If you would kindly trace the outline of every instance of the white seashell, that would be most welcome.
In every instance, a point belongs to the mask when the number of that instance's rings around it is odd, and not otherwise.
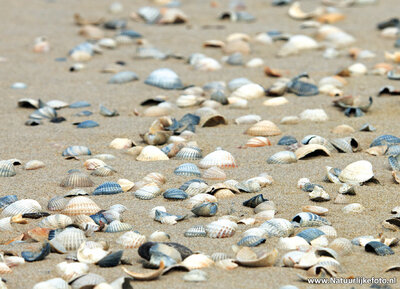
[[[335,238],[337,237],[337,233],[335,228],[331,226],[325,225],[323,226],[318,227],[319,230],[325,233],[326,236],[331,238]]]
[[[54,239],[62,245],[67,250],[75,250],[79,248],[82,243],[86,241],[85,233],[81,230],[73,227],[68,227],[58,234],[56,236]]]
[[[89,246],[89,243],[96,243],[94,242],[83,242],[80,246],[77,251],[77,257],[79,262],[88,264],[92,264],[96,263],[109,254],[110,253],[105,250],[104,250],[102,245],[98,243],[98,246],[90,244]]]
[[[210,168],[214,166],[221,168],[234,168],[237,166],[234,158],[231,153],[230,153],[226,151],[221,148],[217,148],[216,151],[213,152],[205,156],[199,163],[199,167],[205,169]]]
[[[11,217],[6,217],[8,218],[4,218],[0,219],[0,232],[9,231],[13,231],[13,227],[11,225]]]
[[[329,244],[329,248],[330,248],[336,251],[338,254],[343,255],[348,255],[352,254],[353,249],[352,248],[353,245],[352,245],[351,241],[345,238],[338,238],[334,240]]]
[[[235,123],[239,125],[242,124],[254,124],[262,120],[261,116],[257,115],[245,115],[240,117],[239,117],[235,119]]]
[[[278,53],[278,57],[283,57],[291,55],[296,54],[304,50],[306,50],[315,49],[319,47],[318,43],[313,39],[308,36],[304,35],[295,35],[290,37],[288,41],[282,46]]]
[[[307,109],[302,112],[299,116],[301,120],[309,120],[315,122],[324,122],[328,120],[329,119],[327,114],[326,113],[323,109]]]
[[[242,86],[235,90],[231,95],[231,97],[238,98],[242,98],[248,100],[259,98],[264,96],[265,95],[265,91],[263,87],[257,84],[253,83],[249,83]]]
[[[89,267],[87,264],[83,263],[73,263],[63,262],[58,264],[57,263],[56,269],[57,273],[66,281],[69,282],[74,279],[85,274],[89,273]]]
[[[149,216],[151,219],[155,219],[156,212],[157,210],[161,212],[166,212],[166,208],[163,206],[158,206],[153,208],[152,208],[150,212],[149,211]]]
[[[19,200],[5,207],[2,213],[2,216],[7,217],[12,217],[19,214],[30,213],[37,213],[41,211],[42,209],[40,205],[36,200],[30,199],[22,199],[24,200]]]
[[[154,231],[149,237],[149,241],[154,242],[166,242],[170,240],[170,236],[166,233],[161,231]]]
[[[297,250],[301,248],[309,248],[310,246],[310,244],[304,239],[298,236],[296,236],[292,237],[280,238],[277,244],[277,248],[279,249],[286,250]]]
[[[121,150],[122,149],[127,149],[133,146],[134,145],[133,141],[127,138],[117,138],[113,140],[109,145],[110,148]]]
[[[225,238],[233,236],[238,226],[237,224],[229,220],[225,219],[221,219],[207,225],[206,228],[207,236],[211,238]]]
[[[176,101],[176,105],[181,108],[184,108],[199,105],[205,100],[203,97],[194,95],[181,95]]]
[[[27,170],[34,170],[45,167],[45,165],[42,161],[36,160],[33,160],[29,161],[25,164],[24,169]]]
[[[157,172],[153,172],[146,175],[143,179],[144,182],[147,183],[154,183],[159,186],[161,186],[166,183],[166,179],[165,176],[160,173]]]
[[[62,213],[66,215],[72,216],[77,215],[91,215],[96,213],[101,210],[100,208],[95,202],[88,198],[83,196],[79,196],[71,199],[63,210]]]
[[[106,166],[107,164],[103,161],[102,160],[93,158],[94,159],[89,159],[84,162],[84,167],[88,170],[96,170],[97,168]]]
[[[254,136],[273,136],[281,134],[281,130],[272,122],[268,120],[263,120],[259,122],[254,124],[253,126],[246,130],[246,134]]]
[[[343,169],[339,175],[339,180],[345,183],[352,185],[358,185],[367,181],[373,178],[374,174],[372,169],[372,165],[369,161],[363,160],[359,161],[357,161],[350,164]]]
[[[232,108],[243,109],[248,108],[248,100],[243,98],[237,97],[229,97],[228,100],[229,106]]]
[[[116,242],[119,244],[120,244],[126,248],[139,248],[142,244],[146,242],[146,236],[138,234],[139,233],[133,232],[127,232],[118,238]]]
[[[214,261],[209,257],[203,254],[193,254],[189,256],[182,261],[181,264],[182,265],[186,267],[190,270],[205,268],[209,267],[213,265],[214,265]]]
[[[214,196],[209,194],[205,194],[201,193],[202,194],[198,194],[192,197],[188,200],[188,208],[191,209],[196,206],[206,202],[210,203],[214,203],[218,202],[217,198]]]
[[[298,180],[297,187],[297,188],[301,189],[305,186],[303,185],[310,183],[310,180],[307,178],[301,178]]]
[[[212,167],[208,169],[202,174],[202,178],[204,179],[217,180],[224,180],[226,179],[226,175],[224,171],[217,167]]]
[[[358,203],[352,203],[342,208],[342,212],[346,214],[355,213],[359,213],[363,212],[365,208],[360,204]]]
[[[154,161],[169,160],[168,156],[164,153],[158,148],[154,146],[149,145],[149,146],[144,147],[139,155],[136,159],[136,160],[141,161]]]
[[[54,278],[46,281],[40,282],[35,284],[32,289],[69,289],[70,287],[67,282],[60,278]]]
[[[246,63],[246,67],[253,68],[259,67],[263,65],[264,65],[264,61],[260,58],[254,58],[250,60]]]
[[[280,106],[289,103],[289,101],[284,97],[275,97],[264,101],[263,104],[265,106]]]
[[[194,62],[193,67],[194,65],[195,70],[204,71],[213,71],[220,70],[222,67],[220,63],[216,60],[210,57],[203,57]]]
[[[43,219],[38,225],[39,227],[53,229],[62,229],[74,223],[73,222],[73,221],[69,216],[60,214],[54,214],[56,215],[51,215]]]
[[[352,76],[354,76],[365,75],[367,72],[368,71],[366,66],[364,64],[360,63],[356,63],[348,67],[348,69]]]
[[[297,251],[291,251],[285,254],[282,258],[282,263],[287,267],[293,267],[297,264],[299,264],[299,263],[302,258],[306,253],[302,251]]]
[[[110,38],[104,38],[100,39],[97,43],[100,47],[108,48],[109,49],[113,49],[117,47],[117,43],[114,39]]]

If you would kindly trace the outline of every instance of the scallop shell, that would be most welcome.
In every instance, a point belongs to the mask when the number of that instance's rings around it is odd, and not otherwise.
[[[74,224],[73,223],[72,219],[68,216],[61,214],[54,214],[56,215],[51,215],[42,220],[38,225],[43,228],[58,229],[62,229],[72,224]]]
[[[329,151],[333,151],[334,149],[333,145],[326,139],[317,135],[306,135],[301,141],[302,144],[307,145],[314,144],[318,144],[323,146],[329,150]]]
[[[53,211],[60,211],[64,209],[67,204],[68,204],[69,200],[61,196],[57,196],[51,199],[50,199],[47,206],[48,210]]]
[[[240,264],[238,265],[249,267],[266,267],[273,266],[275,263],[277,259],[278,255],[278,250],[274,249],[275,250],[269,251],[265,248],[258,250],[254,251],[251,249],[247,247],[242,247],[244,248],[240,249],[236,256],[236,262]]]
[[[93,181],[91,180],[87,174],[82,172],[78,170],[74,170],[70,172],[69,172],[68,176],[67,176],[61,181],[60,186],[63,187],[73,187],[71,188],[80,187],[90,187],[94,185]]]
[[[285,219],[277,218],[266,221],[260,227],[260,229],[263,229],[268,237],[286,237],[292,235],[294,231],[294,227],[292,223]]]
[[[276,153],[270,157],[268,158],[267,163],[270,164],[288,164],[297,162],[297,159],[296,154],[290,151],[282,151]]]
[[[25,164],[24,169],[27,170],[34,170],[45,167],[45,165],[42,161],[36,160],[33,160],[29,161]]]
[[[7,160],[3,160],[1,161],[0,162],[0,177],[11,177],[16,175],[16,172],[14,166],[12,162]]]
[[[308,144],[298,148],[295,152],[297,159],[301,159],[311,157],[309,156],[322,155],[330,156],[331,155],[329,150],[325,147],[321,145],[317,144]]]
[[[314,240],[321,236],[325,235],[326,234],[322,231],[316,228],[308,228],[310,229],[306,229],[298,233],[296,236],[301,237],[307,241],[309,243],[310,243]]]
[[[205,268],[209,267],[213,265],[214,265],[214,261],[209,257],[203,254],[193,254],[189,256],[182,261],[181,264],[182,265],[186,267],[190,270]]]
[[[176,155],[176,159],[183,160],[197,160],[202,158],[202,156],[201,149],[197,147],[189,146],[185,147],[183,147]]]
[[[226,175],[224,172],[224,171],[217,167],[211,167],[204,172],[202,176],[204,179],[217,180],[222,180],[226,179]]]
[[[121,193],[123,192],[122,188],[118,183],[112,182],[105,182],[99,186],[93,191],[93,195],[108,195]]]
[[[239,246],[251,247],[255,247],[263,243],[265,243],[266,239],[258,236],[256,236],[249,235],[244,237],[236,244]]]
[[[246,131],[246,134],[254,136],[273,136],[281,134],[281,132],[279,128],[272,122],[267,120],[263,120],[255,124]]]
[[[294,218],[293,216],[292,223],[293,223],[300,226],[301,227],[311,227],[325,225],[331,225],[329,221],[315,214],[308,212],[298,213]]]
[[[2,216],[7,217],[12,217],[16,215],[28,213],[36,213],[41,212],[42,209],[40,205],[36,200],[30,199],[22,199],[24,200],[19,200],[14,202],[3,209]]]
[[[136,159],[136,160],[141,161],[154,161],[169,160],[168,156],[165,154],[158,148],[154,146],[149,145],[149,146],[144,147],[139,155]]]
[[[359,161],[357,161],[350,164],[343,169],[339,175],[339,180],[343,182],[347,183],[351,185],[357,185],[361,183],[363,183],[369,180],[374,177],[374,174],[372,169],[372,165],[369,161],[363,160]]]
[[[124,192],[126,192],[132,189],[135,185],[136,184],[132,182],[127,179],[119,179],[117,182],[121,187]]]
[[[49,288],[60,289],[68,289],[70,288],[67,282],[60,278],[55,278],[51,279],[37,283],[33,286],[33,289],[45,289]]]
[[[350,153],[355,152],[360,149],[358,141],[354,138],[351,137],[348,137],[344,138],[334,139],[330,141],[335,148],[338,149],[339,152]]]
[[[195,164],[190,163],[186,163],[179,166],[174,170],[174,174],[184,176],[191,176],[200,177],[201,175],[201,173],[199,169]]]
[[[217,148],[216,151],[213,152],[205,156],[199,163],[199,167],[205,169],[207,169],[215,166],[221,168],[233,168],[237,166],[234,158],[231,153],[230,153],[226,151],[221,148]]]
[[[265,137],[261,137],[261,136],[259,137],[254,137],[248,140],[246,144],[246,147],[256,147],[271,146],[271,143],[269,139]]]
[[[16,195],[5,195],[7,196],[0,197],[0,209],[2,209],[13,203],[17,201],[18,199]]]
[[[184,234],[185,237],[206,237],[207,235],[207,233],[205,227],[201,225],[195,225],[187,230]]]
[[[229,220],[225,219],[221,219],[219,220],[211,223],[206,226],[206,228],[207,236],[211,238],[225,238],[233,236],[237,228],[237,224]]]
[[[157,172],[153,172],[146,175],[143,179],[144,182],[147,183],[154,183],[159,186],[161,186],[166,183],[166,179],[165,176],[160,173]]]
[[[261,116],[252,114],[250,115],[246,115],[239,117],[235,119],[235,123],[239,125],[242,124],[254,124],[262,120]]]
[[[351,255],[353,250],[352,249],[352,245],[351,241],[345,238],[338,238],[334,240],[329,244],[329,247],[337,252],[338,254],[343,255]]]
[[[116,170],[109,166],[102,166],[104,167],[100,167],[92,171],[91,175],[95,176],[104,177],[113,175],[116,171]]]
[[[335,228],[331,226],[325,225],[323,226],[318,227],[318,229],[324,232],[327,237],[337,238],[335,237],[337,237],[337,233]]]
[[[87,155],[91,155],[91,152],[89,148],[85,146],[71,146],[69,147],[63,151],[62,156],[68,157],[69,156],[76,156]]]
[[[67,250],[75,250],[79,248],[82,243],[86,241],[85,233],[81,230],[73,227],[69,227],[65,229],[62,232],[58,233],[54,239],[58,242]]]
[[[154,198],[161,194],[161,190],[157,185],[156,183],[150,183],[148,184],[147,184],[137,190],[136,190],[134,194],[136,198],[144,200],[149,200]]]
[[[197,205],[207,202],[211,203],[216,202],[217,202],[217,198],[214,196],[209,194],[205,194],[201,193],[202,194],[198,194],[192,197],[188,200],[188,205],[189,209],[191,209]]]
[[[106,163],[100,159],[92,158],[93,159],[89,159],[84,162],[84,167],[88,170],[94,170],[100,167],[106,166]]]
[[[181,81],[179,77],[175,72],[170,69],[166,68],[161,68],[154,71],[149,75],[145,81],[146,84],[164,89],[181,89],[183,86]]]
[[[133,226],[127,223],[123,223],[117,220],[111,222],[107,227],[105,231],[107,233],[111,233],[122,232],[132,230]]]
[[[63,210],[62,213],[69,216],[80,215],[91,215],[96,213],[101,210],[100,208],[95,202],[88,198],[83,196],[79,196],[71,199]]]
[[[118,238],[116,242],[119,244],[121,244],[124,248],[128,249],[129,248],[138,248],[143,244],[146,242],[146,237],[135,232],[126,232]]]

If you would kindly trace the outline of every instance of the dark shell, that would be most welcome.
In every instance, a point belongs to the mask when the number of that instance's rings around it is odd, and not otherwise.
[[[91,106],[90,103],[89,103],[86,101],[78,101],[76,102],[75,102],[69,105],[69,108],[82,108]]]
[[[120,250],[105,257],[98,261],[97,265],[98,265],[101,267],[114,267],[118,265],[119,264],[123,254],[123,250]]]
[[[90,216],[91,220],[92,218],[93,220],[96,224],[100,226],[100,225],[105,224],[109,224],[108,220],[105,217],[101,212],[95,214]]]
[[[126,28],[126,22],[127,21],[118,19],[116,20],[112,20],[105,23],[104,24],[104,28],[111,30],[122,29]]]
[[[75,123],[72,124],[77,125],[77,128],[90,128],[97,127],[100,125],[96,122],[91,120],[86,120],[86,121]]]
[[[187,192],[186,194],[183,190],[182,190],[174,188],[170,188],[172,189],[168,189],[163,193],[163,197],[166,199],[173,200],[183,200],[188,198]]]
[[[254,236],[250,235],[243,238],[237,243],[238,246],[255,247],[263,243],[265,243],[266,239],[258,236]]]
[[[40,218],[49,216],[50,214],[46,212],[39,212],[35,213],[28,213],[22,214],[22,216],[23,218],[38,219]]]
[[[204,183],[207,184],[204,180],[200,179],[193,179],[191,180],[190,180],[186,182],[179,187],[180,190],[186,191],[186,190],[190,185],[191,184],[196,182],[200,183]]]
[[[400,144],[400,138],[397,137],[392,135],[382,135],[374,139],[370,145],[370,147],[387,145],[388,146],[394,145],[396,144]]]
[[[210,99],[218,102],[224,105],[227,105],[229,103],[227,98],[223,89],[216,89],[211,92]]]
[[[140,103],[142,104],[139,105],[144,106],[154,106],[159,104],[163,102],[165,102],[165,100],[160,98],[152,98],[148,99]]]
[[[27,126],[36,126],[41,124],[41,121],[39,120],[34,119],[30,119],[26,121],[25,124]]]
[[[219,17],[220,20],[223,20],[228,19],[233,22],[252,22],[256,20],[256,18],[252,15],[249,13],[245,11],[229,11],[231,12],[226,12],[222,13]]]
[[[400,154],[400,145],[393,145],[389,147],[388,147],[387,151],[385,153],[386,155],[390,155],[395,156]]]
[[[400,154],[399,154],[395,156],[392,155],[388,157],[388,160],[389,164],[391,167],[393,171],[398,171],[400,170],[400,166],[399,162],[400,158]]]
[[[288,135],[287,136],[283,136],[278,142],[277,145],[289,146],[290,145],[294,144],[298,142],[295,137]]]
[[[21,254],[25,261],[30,262],[40,261],[44,259],[46,256],[50,254],[51,248],[50,244],[46,242],[45,244],[39,253],[32,252],[28,251],[23,251]]]
[[[93,195],[109,195],[121,193],[123,192],[122,188],[118,183],[112,182],[106,182],[100,185],[94,190]]]
[[[374,253],[380,256],[393,255],[394,253],[392,249],[388,246],[380,242],[376,241],[371,241],[365,245],[365,251]]]
[[[371,132],[376,131],[376,128],[371,125],[372,124],[366,123],[364,125],[363,124],[359,130],[362,131]]]
[[[323,235],[325,235],[325,233],[320,230],[316,228],[308,228],[310,229],[306,229],[298,233],[297,236],[301,237],[307,241],[309,243],[315,239]]]
[[[265,199],[262,194],[258,194],[260,195],[255,196],[244,202],[243,201],[243,206],[250,207],[250,208],[254,208],[263,202],[268,201],[268,199]]]
[[[187,257],[193,254],[193,252],[188,248],[178,243],[172,242],[163,242],[163,244],[165,244],[169,246],[174,248],[181,254],[182,260],[186,259]]]
[[[216,203],[203,203],[193,207],[191,211],[197,216],[201,216],[208,217],[213,216],[217,213],[218,209],[218,204]]]
[[[397,18],[391,18],[391,19],[381,22],[377,24],[377,29],[382,30],[389,27],[395,27],[399,25],[400,24],[400,20]]]
[[[180,125],[183,126],[190,124],[197,125],[200,123],[200,117],[196,115],[189,113],[187,114],[185,114],[179,121]]]
[[[142,38],[142,35],[139,33],[133,30],[123,30],[116,36],[120,35],[127,36],[133,39],[138,38]]]
[[[174,248],[181,254],[182,260],[183,260],[194,253],[188,248],[180,244],[172,242],[162,242],[162,244],[164,244]],[[138,248],[138,254],[143,258],[146,260],[150,260],[151,257],[150,252],[150,248],[158,244],[158,242],[147,242],[143,244]]]
[[[320,184],[306,183],[302,188],[303,191],[308,192],[312,192],[316,186],[321,187],[323,189],[324,189],[323,186],[319,185]]]
[[[312,213],[308,212],[303,212],[298,214],[292,219],[292,223],[301,227],[309,227],[327,225],[332,225],[329,221],[322,217]]]
[[[0,209],[2,209],[11,204],[17,201],[18,199],[16,195],[7,195],[5,196],[0,198]]]
[[[306,74],[301,74],[290,81],[287,87],[288,91],[293,93],[299,96],[309,96],[318,95],[319,93],[318,87],[314,84],[298,80],[301,78],[306,77],[308,78],[308,74],[304,73]]]

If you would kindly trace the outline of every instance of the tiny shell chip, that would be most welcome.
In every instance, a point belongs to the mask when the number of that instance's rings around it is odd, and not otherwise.
[[[234,158],[231,153],[230,153],[226,151],[221,148],[217,148],[216,151],[213,152],[205,156],[199,163],[199,167],[205,169],[207,169],[215,166],[221,168],[234,168],[237,166]]]
[[[225,219],[221,219],[219,220],[211,223],[206,226],[206,230],[208,237],[213,238],[225,238],[233,236],[238,226],[237,224],[229,220]]]
[[[179,166],[174,170],[174,174],[184,176],[191,176],[200,177],[201,175],[201,173],[199,169],[195,164],[190,163],[186,163]]]
[[[24,167],[25,170],[34,170],[45,167],[45,165],[42,161],[36,160],[32,160],[28,162],[27,162]]]
[[[272,122],[268,120],[264,120],[255,124],[246,131],[246,134],[254,136],[273,136],[281,134],[281,130]]]
[[[146,84],[164,89],[179,89],[183,88],[183,86],[181,81],[179,77],[175,72],[170,69],[166,68],[161,68],[154,71],[149,75],[145,81]]]
[[[78,215],[90,215],[95,214],[102,209],[100,209],[100,208],[95,202],[88,198],[83,196],[77,196],[79,197],[72,198],[68,203],[62,212],[63,214],[71,216]]]
[[[120,244],[126,248],[138,248],[143,244],[146,242],[146,236],[138,234],[138,233],[131,231],[125,233],[118,238],[116,242],[119,244]]]
[[[32,213],[37,213],[41,211],[42,209],[40,205],[36,200],[30,199],[22,199],[24,200],[19,200],[14,202],[3,209],[2,216],[7,217],[12,217],[19,214]]]
[[[141,153],[139,155],[136,159],[136,160],[141,161],[160,161],[169,160],[168,156],[164,153],[158,148],[154,146],[149,145],[142,149]]]
[[[91,152],[88,147],[82,146],[71,146],[69,147],[63,151],[62,156],[68,157],[69,156],[74,156],[87,155],[91,155]]]

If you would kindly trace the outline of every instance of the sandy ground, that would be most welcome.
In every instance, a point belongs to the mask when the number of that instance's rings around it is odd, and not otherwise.
[[[85,16],[104,16],[108,19],[128,17],[129,13],[149,4],[148,0],[120,1],[124,6],[123,13],[116,15],[108,14],[107,9],[111,1],[39,1],[10,1],[0,0],[0,55],[8,60],[0,64],[0,93],[2,102],[0,108],[0,159],[18,158],[24,162],[33,159],[45,161],[46,167],[35,171],[25,171],[19,166],[15,177],[0,179],[0,195],[17,194],[19,199],[34,198],[45,208],[49,199],[68,191],[58,185],[68,169],[82,168],[85,157],[78,161],[62,159],[61,153],[68,145],[86,145],[95,153],[112,153],[118,158],[108,163],[119,172],[111,177],[93,179],[96,185],[121,178],[138,181],[148,173],[157,171],[165,175],[168,183],[162,189],[177,187],[190,178],[175,176],[172,171],[184,161],[173,160],[145,163],[137,161],[131,156],[109,148],[108,144],[116,137],[128,137],[140,143],[139,133],[144,133],[155,118],[134,116],[132,112],[145,99],[161,94],[166,95],[173,101],[180,95],[178,91],[166,91],[145,85],[143,81],[152,70],[161,67],[169,67],[178,73],[185,84],[202,85],[208,81],[219,80],[228,81],[237,77],[245,77],[268,88],[274,80],[265,77],[261,68],[250,68],[224,66],[222,70],[210,73],[194,71],[182,60],[134,60],[135,45],[122,46],[93,58],[81,72],[71,73],[67,70],[73,62],[55,62],[55,58],[64,57],[73,46],[84,41],[73,22],[73,13],[78,12]],[[311,181],[321,183],[326,165],[342,168],[351,162],[362,159],[369,160],[373,165],[375,174],[382,184],[359,187],[351,202],[360,202],[367,210],[358,215],[344,215],[341,210],[344,205],[336,205],[332,201],[322,204],[330,210],[327,218],[337,230],[338,236],[351,239],[361,235],[376,235],[382,232],[381,223],[398,203],[399,186],[393,183],[386,156],[374,157],[362,152],[351,154],[334,153],[331,157],[318,157],[288,165],[270,165],[265,162],[267,158],[283,148],[275,145],[280,136],[270,138],[273,147],[238,149],[250,138],[243,134],[249,125],[234,125],[233,120],[238,116],[254,113],[277,124],[284,115],[296,115],[307,108],[323,108],[329,116],[329,121],[319,124],[303,122],[297,125],[279,125],[284,135],[293,135],[299,140],[310,133],[333,139],[331,128],[345,123],[357,129],[353,135],[365,149],[375,137],[384,134],[399,135],[399,98],[389,96],[377,98],[370,112],[360,118],[346,118],[342,112],[331,106],[331,100],[328,96],[300,97],[288,94],[289,104],[274,108],[262,106],[263,99],[252,100],[248,110],[236,110],[225,107],[218,110],[228,118],[230,125],[197,129],[195,138],[205,155],[220,146],[232,153],[239,164],[238,168],[227,171],[228,178],[241,181],[267,171],[273,177],[276,183],[261,190],[265,197],[275,202],[278,209],[276,217],[291,219],[304,205],[311,204],[306,193],[296,188],[297,179],[307,176]],[[248,24],[217,21],[217,15],[227,7],[227,1],[218,1],[219,8],[211,8],[207,0],[183,1],[182,8],[190,17],[189,25],[163,27],[128,21],[128,27],[141,33],[158,48],[186,56],[198,51],[220,60],[222,54],[218,49],[202,49],[202,42],[208,39],[224,39],[232,32],[256,33],[276,29],[286,32],[312,34],[313,30],[301,30],[298,22],[286,16],[287,8],[270,7],[269,1],[247,1],[248,11],[257,17],[257,22]],[[221,200],[218,215],[207,219],[192,217],[174,226],[163,225],[150,219],[147,214],[152,207],[163,204],[170,213],[190,213],[181,202],[169,202],[160,197],[147,202],[136,199],[129,192],[111,197],[101,196],[90,197],[104,209],[118,202],[128,207],[123,220],[134,225],[135,229],[148,236],[155,230],[162,230],[171,235],[171,240],[210,255],[215,252],[232,253],[230,246],[240,240],[241,233],[249,228],[241,224],[234,237],[226,239],[192,239],[183,237],[183,232],[195,224],[206,224],[225,214],[233,204],[235,215],[252,216],[252,211],[240,204],[252,195],[240,194],[233,199]],[[335,286],[313,286],[300,282],[297,276],[302,270],[281,267],[278,261],[277,266],[269,268],[239,268],[233,271],[224,271],[213,268],[205,269],[209,274],[209,282],[194,284],[185,283],[182,279],[183,273],[176,272],[152,282],[134,282],[134,288],[244,288],[277,288],[290,283],[300,288],[331,288]],[[377,58],[361,61],[369,67],[384,60],[383,50],[393,50],[393,40],[382,39],[375,27],[376,23],[397,15],[400,11],[396,0],[385,0],[376,5],[362,7],[342,8],[347,18],[336,24],[357,38],[356,46],[376,52]],[[354,63],[348,56],[330,60],[322,58],[322,51],[312,51],[281,59],[275,57],[282,41],[268,46],[252,43],[253,53],[245,58],[261,57],[269,66],[289,71],[290,78],[306,70],[316,81]],[[37,127],[26,127],[24,123],[31,111],[17,107],[17,100],[24,97],[39,98],[43,100],[59,99],[70,103],[80,100],[89,101],[94,114],[88,118],[99,122],[100,126],[92,129],[77,129],[72,123],[86,118],[72,116],[80,110],[66,108],[59,113],[68,120],[60,125],[47,122]],[[399,249],[394,246],[395,255],[382,257],[367,253],[361,248],[354,247],[354,254],[339,258],[346,275],[373,277],[399,277],[398,273],[383,273],[384,268],[398,262]],[[64,260],[65,256],[52,254],[43,261],[14,268],[12,274],[5,276],[9,288],[30,288],[37,282],[57,277],[54,266]],[[391,82],[386,77],[374,76],[350,78],[344,93],[365,96],[375,95],[380,87]],[[125,61],[128,69],[138,73],[140,81],[119,85],[106,84],[111,75],[99,73],[101,67],[119,60]],[[32,41],[39,35],[47,35],[51,44],[51,51],[45,55],[32,53]],[[108,282],[124,275],[120,267],[105,269],[90,265],[90,271],[104,276]],[[33,221],[26,225],[17,225],[14,233],[0,233],[2,241],[8,240],[29,229],[35,227],[38,221]],[[120,117],[106,118],[98,113],[99,104],[118,110]],[[124,255],[133,259],[135,264],[128,269],[142,271],[136,250],[126,250]],[[114,240],[122,234],[96,233],[92,240]],[[359,132],[358,128],[368,121],[377,128],[377,132]],[[325,190],[335,197],[339,185],[323,183]],[[14,90],[9,86],[18,81],[27,83],[28,89]],[[206,24],[223,24],[225,29],[217,30],[200,28]],[[172,115],[177,118],[197,108],[175,110]],[[269,239],[261,247],[274,248],[277,239]],[[37,248],[37,244],[20,244],[13,249]],[[306,7],[314,7],[319,1],[303,1]],[[395,233],[385,232],[389,236],[400,236]],[[354,288],[365,288],[370,286],[355,285]],[[106,35],[112,36],[114,31],[106,31]]]

